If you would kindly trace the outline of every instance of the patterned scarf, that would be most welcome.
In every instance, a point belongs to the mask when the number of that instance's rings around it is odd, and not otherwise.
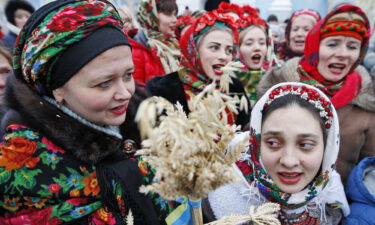
[[[238,37],[238,33],[233,21],[233,19],[229,16],[224,15],[220,15],[217,11],[212,11],[205,14],[196,21],[181,38],[180,43],[182,54],[180,63],[181,63],[182,68],[178,71],[179,77],[183,84],[185,90],[191,90],[196,93],[197,93],[204,89],[211,81],[206,75],[203,70],[197,45],[197,41],[204,33],[208,32],[211,28],[216,27],[225,28],[230,28],[233,32],[234,39],[236,45]]]
[[[158,24],[158,14],[156,4],[156,0],[142,0],[138,9],[137,18],[140,25],[144,30],[145,34],[148,39],[148,43],[151,47],[156,49],[164,70],[166,74],[168,74],[177,71],[179,67],[179,62],[181,54],[177,39],[175,37],[167,36],[159,31]]]
[[[123,28],[120,17],[114,8],[113,5],[104,0],[100,1],[91,0],[89,1],[64,1],[54,4],[55,9],[48,11],[48,14],[42,18],[36,18],[25,25],[17,39],[13,60],[15,76],[24,82],[35,91],[42,94],[50,93],[51,89],[51,72],[52,68],[58,61],[64,51],[72,45],[80,41],[91,34],[98,29],[105,26],[110,26],[122,31]],[[34,23],[38,23],[37,27]]]
[[[337,114],[328,97],[322,92],[316,88],[299,83],[291,82],[286,83],[281,83],[270,88],[255,105],[252,111],[250,126],[250,144],[248,153],[251,159],[236,163],[251,185],[255,185],[263,197],[269,201],[278,203],[286,209],[297,209],[305,206],[309,203],[315,201],[319,202],[317,198],[331,204],[345,205],[344,214],[347,214],[345,196],[340,179],[334,169],[339,150],[339,127]],[[327,140],[325,146],[324,154],[320,172],[316,176],[305,188],[299,192],[291,194],[285,193],[280,189],[276,185],[266,171],[261,161],[261,148],[262,111],[266,107],[274,100],[287,94],[292,94],[300,97],[316,107],[325,123],[327,134]],[[337,191],[341,187],[343,191]],[[250,168],[245,165],[250,165]]]
[[[354,70],[362,61],[367,52],[369,40],[370,28],[368,20],[364,12],[358,7],[350,5],[344,5],[333,10],[323,19],[314,26],[310,31],[306,39],[305,49],[303,58],[299,61],[300,67],[299,71],[300,73],[301,81],[315,86],[319,88],[332,99],[330,100],[337,109],[344,106],[351,102],[359,93],[361,88],[361,76],[356,72]],[[322,39],[321,35],[334,34],[338,32],[340,33],[336,35],[343,35],[343,33],[353,36],[352,33],[355,33],[363,38],[359,57],[343,80],[333,84],[325,79],[318,71],[319,55],[319,50],[320,42]],[[335,29],[328,31],[326,26],[328,19],[337,14],[345,12],[351,12],[360,15],[365,21],[357,33],[355,29],[351,31],[349,27],[346,33],[344,27],[340,27],[341,31],[336,31]],[[362,32],[364,26],[368,31]]]
[[[262,77],[266,72],[265,70],[244,70],[236,73],[237,78],[240,80],[244,87],[244,88],[252,107],[254,105],[257,99],[256,90],[256,88],[259,82]]]

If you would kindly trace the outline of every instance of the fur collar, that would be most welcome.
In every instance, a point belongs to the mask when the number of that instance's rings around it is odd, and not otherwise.
[[[272,68],[262,79],[259,84],[257,88],[257,96],[261,97],[269,88],[278,83],[289,81],[292,82],[299,82],[300,80],[297,70],[299,63],[300,58],[299,57],[288,60],[284,66],[280,68]],[[362,86],[361,91],[358,95],[350,104],[355,105],[363,109],[368,111],[375,112],[375,95],[373,91],[373,86],[370,75],[364,67],[360,65],[354,70],[359,73],[362,79]]]
[[[39,132],[55,144],[63,149],[69,151],[81,160],[90,163],[95,164],[105,159],[107,160],[122,159],[120,149],[122,141],[121,139],[106,134],[90,127],[67,115],[35,93],[24,84],[16,80],[13,75],[9,75],[5,96],[6,112],[1,124],[3,129],[12,124],[18,124],[27,126]]]

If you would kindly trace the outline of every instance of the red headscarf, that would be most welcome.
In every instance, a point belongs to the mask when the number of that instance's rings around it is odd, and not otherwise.
[[[361,76],[356,72],[354,70],[362,61],[367,52],[369,40],[370,28],[368,19],[364,12],[359,7],[351,5],[344,5],[335,9],[313,27],[307,35],[303,58],[299,62],[300,66],[299,70],[301,73],[300,77],[302,82],[314,85],[330,96],[330,100],[336,108],[342,107],[349,103],[356,97],[360,90],[361,86]],[[359,57],[352,67],[343,81],[333,84],[323,78],[323,76],[318,72],[319,54],[319,48],[322,34],[326,36],[327,21],[333,16],[339,13],[343,13],[344,12],[353,12],[353,13],[361,16],[364,20],[363,26],[366,31],[362,32],[364,30],[358,30],[358,34],[363,38]],[[343,35],[343,31],[341,31],[335,35]],[[348,36],[349,34],[354,31],[347,31]]]
[[[198,47],[196,42],[199,38],[202,35],[208,31],[214,26],[221,27],[226,27],[231,29],[233,33],[234,43],[237,44],[238,42],[238,34],[237,27],[232,17],[227,15],[218,13],[219,12],[215,10],[210,12],[206,13],[197,20],[183,35],[180,40],[180,46],[182,54],[180,63],[182,67],[182,69],[178,71],[180,79],[184,85],[184,89],[187,90],[201,91],[210,81],[204,72],[202,66],[198,50]]]

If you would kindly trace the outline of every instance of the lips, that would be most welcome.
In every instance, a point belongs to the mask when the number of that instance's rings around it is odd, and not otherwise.
[[[333,74],[337,75],[341,75],[344,70],[346,67],[346,65],[341,63],[332,63],[328,65],[329,71]]]
[[[116,115],[121,115],[125,113],[127,109],[127,107],[124,103],[124,105],[121,105],[113,108],[109,110],[110,112]]]
[[[295,40],[295,45],[298,46],[304,46],[305,45],[305,41],[303,40]]]
[[[298,183],[302,177],[302,173],[294,172],[279,172],[278,175],[279,180],[283,183],[288,185],[292,185]]]
[[[254,64],[259,64],[261,59],[261,55],[260,54],[256,54],[252,56],[251,59]]]
[[[214,64],[212,67],[215,74],[219,76],[222,75],[223,75],[223,71],[220,69],[226,65],[222,64]]]

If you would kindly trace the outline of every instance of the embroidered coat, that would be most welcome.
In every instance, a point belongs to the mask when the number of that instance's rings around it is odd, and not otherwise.
[[[7,85],[6,102],[9,107],[2,122],[5,131],[0,148],[0,224],[59,224],[63,223],[86,224],[126,224],[125,219],[131,209],[136,224],[165,224],[165,217],[172,209],[171,205],[156,195],[144,195],[139,192],[139,186],[151,182],[153,171],[141,160],[127,156],[122,151],[122,140],[104,133],[81,123],[76,119],[65,114],[30,90],[27,86],[15,80],[12,76]]]

